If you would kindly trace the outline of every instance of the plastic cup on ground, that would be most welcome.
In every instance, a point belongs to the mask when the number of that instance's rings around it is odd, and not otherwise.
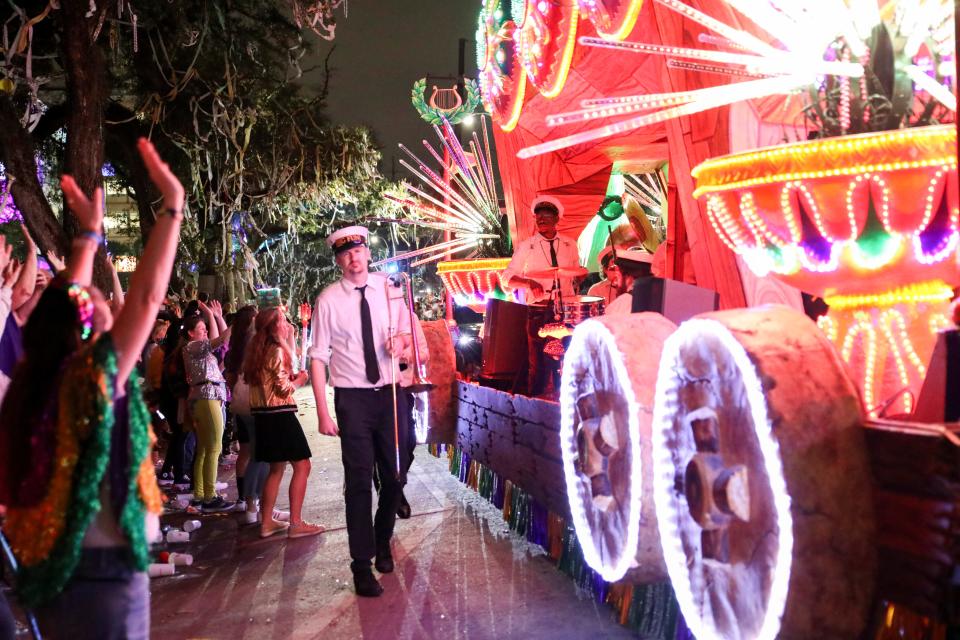
[[[178,530],[170,530],[166,536],[166,541],[169,543],[186,543],[190,541],[190,534],[184,531]]]
[[[148,567],[148,574],[151,578],[174,575],[175,571],[175,565],[167,563],[151,563]]]

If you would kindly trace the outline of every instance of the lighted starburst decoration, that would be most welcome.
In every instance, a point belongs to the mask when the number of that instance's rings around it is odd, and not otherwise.
[[[522,149],[517,156],[527,158],[619,134],[675,118],[742,101],[807,90],[812,98],[806,115],[818,123],[821,136],[931,124],[953,117],[957,102],[950,85],[955,81],[953,3],[943,0],[908,0],[892,2],[873,0],[817,0],[803,3],[792,0],[726,0],[726,4],[760,27],[769,37],[763,38],[723,22],[677,0],[653,0],[708,29],[698,39],[708,47],[685,47],[637,42],[617,42],[595,37],[579,37],[581,46],[608,48],[626,53],[665,56],[667,66],[730,77],[733,83],[689,91],[582,100],[581,109],[549,116],[546,123],[554,127],[622,116],[630,117]]]
[[[451,232],[451,238],[428,246],[400,253],[377,262],[373,266],[401,260],[413,260],[410,266],[414,267],[456,254],[464,258],[499,256],[501,252],[503,232],[486,119],[478,115],[482,136],[474,132],[466,148],[462,143],[447,119],[433,127],[441,144],[437,147],[423,139],[424,147],[439,169],[434,169],[401,143],[400,148],[410,158],[401,158],[400,163],[420,181],[421,185],[404,184],[406,194],[402,196],[384,194],[387,199],[402,206],[408,216],[394,222]]]

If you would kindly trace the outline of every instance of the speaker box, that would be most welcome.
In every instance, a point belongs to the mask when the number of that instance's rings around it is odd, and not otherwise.
[[[908,418],[912,421],[934,423],[960,421],[960,331],[956,330],[940,331],[916,404],[916,411]]]
[[[670,279],[655,277],[637,278],[634,283],[632,293],[632,313],[650,311],[660,313],[673,322],[678,324],[698,314],[717,310],[719,302],[718,292]]]
[[[504,300],[490,299],[487,303],[483,329],[481,364],[481,376],[488,378],[511,378],[518,372],[527,367],[527,306]]]

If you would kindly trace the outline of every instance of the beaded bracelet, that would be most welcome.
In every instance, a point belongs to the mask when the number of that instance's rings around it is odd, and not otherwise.
[[[94,245],[99,246],[103,243],[103,237],[95,231],[91,231],[83,231],[77,234],[74,240],[86,240],[91,241]]]

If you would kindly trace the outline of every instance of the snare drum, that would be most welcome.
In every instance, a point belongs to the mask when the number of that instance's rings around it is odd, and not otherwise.
[[[575,296],[564,298],[562,302],[563,320],[566,324],[576,325],[589,318],[601,316],[604,311],[604,298],[597,296]]]

